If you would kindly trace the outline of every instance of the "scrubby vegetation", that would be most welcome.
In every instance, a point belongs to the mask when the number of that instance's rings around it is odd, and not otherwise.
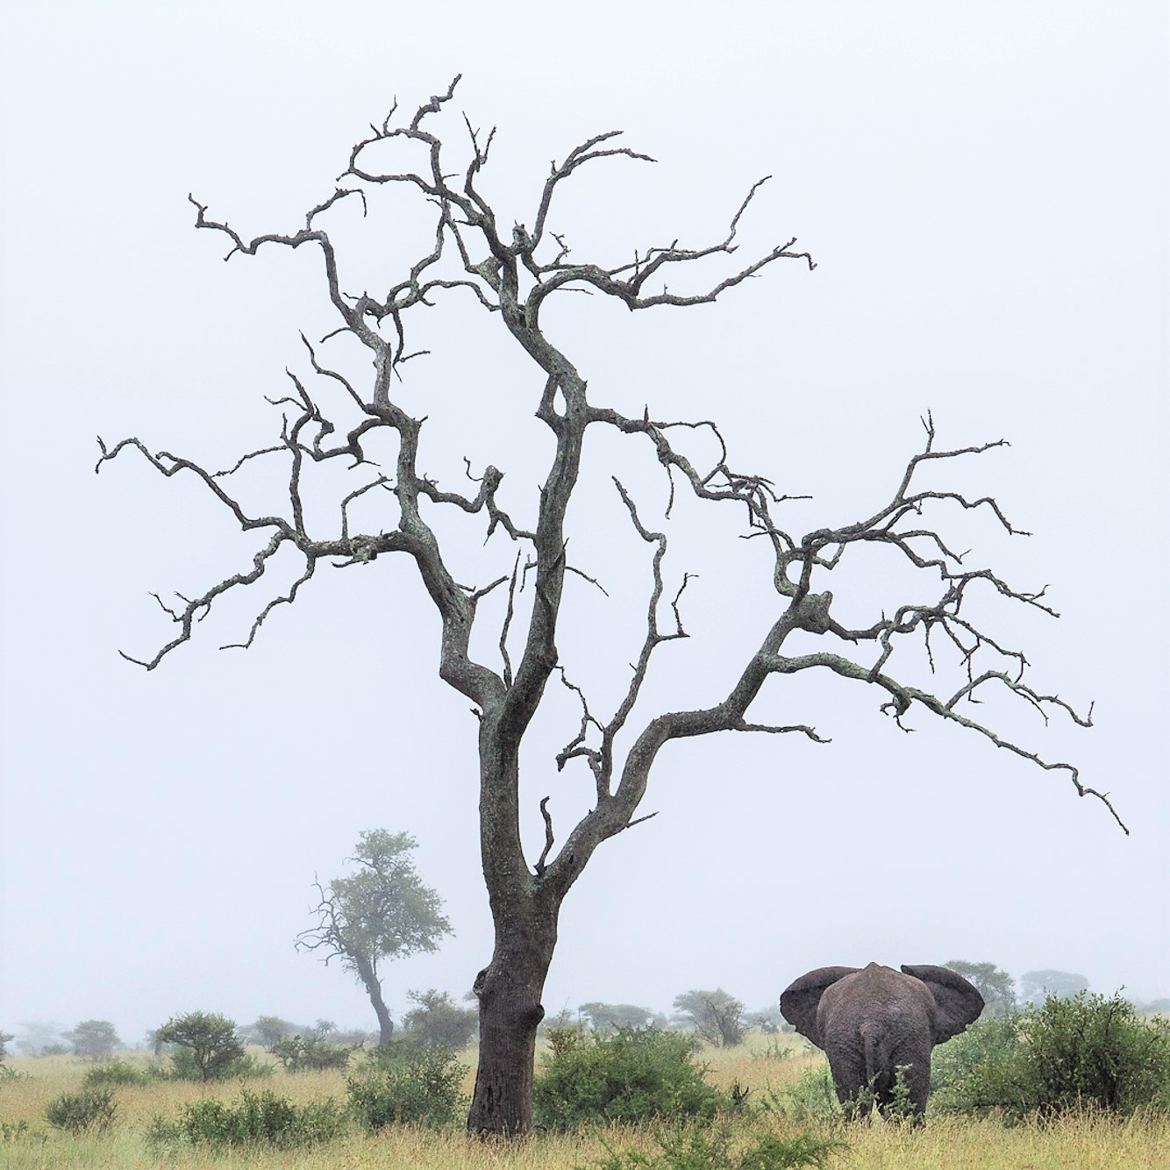
[[[453,1126],[463,1121],[467,1102],[462,1096],[461,1087],[468,1071],[452,1051],[426,1047],[399,1040],[372,1050],[359,1068],[351,1072],[346,1081],[350,1104],[363,1126],[370,1131],[377,1131],[391,1125],[410,1124],[436,1128]]]
[[[838,1105],[824,1057],[795,1036],[752,1032],[738,1047],[698,1047],[694,1036],[675,1032],[595,1036],[579,1026],[562,1037],[553,1030],[538,1059],[538,1091],[557,1103],[562,1121],[547,1115],[529,1141],[510,1149],[468,1140],[462,1131],[472,1078],[466,1063],[449,1053],[396,1040],[386,1052],[357,1051],[346,1068],[307,1069],[292,1076],[278,1065],[262,1090],[217,1081],[183,1082],[135,1052],[96,1065],[73,1055],[11,1058],[21,1076],[0,1086],[0,1163],[15,1170],[156,1170],[159,1165],[205,1170],[245,1163],[256,1170],[330,1170],[334,1167],[408,1166],[426,1170],[771,1170],[805,1166],[847,1170],[1068,1170],[1110,1170],[1170,1166],[1170,1099],[1162,1056],[1166,1025],[1144,1021],[1118,998],[1082,997],[1012,1017],[983,1022],[935,1051],[937,1088],[922,1128],[891,1122],[849,1123]],[[1020,1079],[1026,1052],[1032,1062],[1066,1070],[1071,1088]],[[1014,1108],[977,1103],[997,1068],[999,1100],[1020,1093]],[[1117,1072],[1099,1100],[1089,1070]],[[1035,1084],[1061,1108],[1028,1108],[1043,1098]]]
[[[688,1035],[654,1029],[620,1029],[613,1035],[590,1034],[576,1027],[549,1031],[550,1052],[538,1066],[534,1086],[534,1114],[538,1124],[552,1129],[569,1130],[590,1124],[638,1123],[659,1119],[678,1121],[713,1118],[720,1105],[729,1101],[704,1079],[705,1068],[693,1060],[699,1044]]]
[[[92,1130],[100,1131],[108,1128],[114,1119],[117,1108],[112,1088],[88,1087],[76,1093],[65,1093],[51,1100],[45,1111],[45,1118],[55,1128],[77,1134]]]
[[[155,1117],[147,1131],[147,1140],[154,1147],[185,1145],[224,1148],[272,1147],[283,1149],[312,1146],[333,1140],[343,1133],[348,1121],[345,1110],[330,1099],[299,1106],[269,1090],[255,1094],[244,1088],[234,1105],[209,1098],[186,1105],[175,1120]]]
[[[1170,1110],[1170,1022],[1163,1019],[1142,1020],[1133,1005],[1118,994],[1108,997],[1082,991],[1070,998],[1049,998],[1037,1007],[980,1021],[936,1052],[933,1074],[936,1091],[932,1104],[936,1110],[978,1114],[997,1111],[1013,1121],[1032,1114],[1050,1116],[1091,1108],[1128,1116],[1140,1108]]]

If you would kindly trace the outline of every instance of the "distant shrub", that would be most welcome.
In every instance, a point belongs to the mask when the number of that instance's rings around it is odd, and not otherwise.
[[[8,1054],[6,1050],[6,1044],[14,1038],[12,1034],[5,1033],[0,1030],[0,1081],[7,1079],[14,1079],[17,1075],[15,1071],[5,1063]]]
[[[549,1036],[551,1051],[537,1070],[534,1087],[534,1112],[539,1123],[554,1129],[572,1129],[586,1124],[614,1122],[635,1123],[657,1118],[710,1120],[727,1099],[704,1080],[705,1067],[696,1066],[693,1059],[697,1045],[692,1036],[652,1029],[622,1029],[610,1037],[583,1033],[578,1029],[551,1030]]]
[[[615,1032],[623,1028],[643,1028],[653,1025],[655,1014],[651,1009],[635,1005],[594,1001],[579,1005],[578,1015],[587,1021],[592,1031],[603,1034]]]
[[[1051,998],[1014,1016],[979,1022],[938,1051],[936,1107],[978,1113],[999,1110],[1012,1120],[1029,1114],[1056,1115],[1087,1106],[1125,1115],[1147,1106],[1170,1108],[1170,1021],[1142,1021],[1133,1005],[1118,994],[1109,998],[1083,991],[1070,998]]]
[[[238,1030],[239,1034],[248,1040],[269,1049],[278,1042],[304,1030],[298,1028],[295,1024],[276,1016],[260,1016],[254,1023]]]
[[[286,1072],[293,1073],[326,1069],[341,1069],[346,1067],[351,1053],[351,1048],[329,1043],[313,1035],[303,1036],[298,1034],[281,1038],[269,1046],[269,1052],[276,1057]]]
[[[110,1127],[116,1112],[113,1088],[100,1088],[86,1088],[76,1093],[65,1093],[51,1100],[45,1111],[46,1120],[54,1127],[75,1134],[90,1131],[100,1131]]]
[[[95,1065],[86,1071],[83,1080],[84,1086],[93,1087],[128,1085],[143,1086],[160,1079],[160,1070],[154,1067],[139,1066],[125,1060],[113,1059]]]
[[[475,1008],[460,1008],[445,991],[441,993],[433,988],[423,992],[410,991],[407,997],[417,1005],[403,1016],[402,1025],[407,1038],[426,1047],[441,1048],[453,1051],[461,1049],[468,1044],[478,1025],[478,1012]]]
[[[703,1039],[713,1046],[733,1047],[743,1042],[745,1033],[744,1004],[719,987],[713,990],[692,989],[677,996],[673,1002],[679,1019],[686,1026],[693,1027]]]
[[[104,1020],[91,1019],[79,1022],[72,1031],[63,1034],[65,1040],[69,1042],[75,1055],[91,1059],[101,1059],[110,1055],[120,1044],[113,1024]]]
[[[462,1112],[461,1084],[467,1070],[450,1051],[421,1047],[405,1041],[394,1041],[371,1051],[361,1067],[347,1076],[347,1090],[351,1106],[366,1128],[375,1131],[391,1124],[415,1124],[439,1128],[453,1124]]]
[[[731,1130],[723,1126],[714,1129],[692,1127],[679,1133],[660,1135],[657,1139],[661,1151],[653,1156],[636,1151],[612,1151],[594,1164],[597,1170],[794,1170],[805,1166],[823,1170],[833,1155],[846,1149],[844,1143],[807,1134],[780,1136],[767,1132],[736,1141]]]
[[[286,1149],[311,1146],[330,1141],[343,1133],[347,1123],[346,1111],[331,1099],[299,1106],[269,1090],[256,1094],[244,1089],[235,1105],[209,1099],[186,1105],[176,1119],[169,1121],[156,1116],[147,1130],[147,1141],[156,1146],[172,1146],[178,1144],[216,1148],[265,1146]]]

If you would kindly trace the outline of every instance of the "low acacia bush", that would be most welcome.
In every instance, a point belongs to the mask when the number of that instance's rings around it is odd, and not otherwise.
[[[729,1099],[704,1080],[705,1067],[694,1064],[697,1042],[688,1035],[656,1029],[621,1029],[612,1036],[589,1035],[576,1028],[550,1029],[548,1034],[551,1050],[536,1073],[534,1088],[534,1114],[538,1124],[554,1129],[571,1129],[594,1123],[637,1123],[659,1118],[681,1121],[689,1119],[710,1120]]]
[[[244,1089],[235,1105],[209,1099],[185,1105],[178,1117],[169,1121],[156,1115],[147,1131],[147,1140],[154,1146],[188,1145],[221,1148],[273,1147],[283,1149],[312,1146],[330,1141],[343,1133],[347,1124],[347,1112],[331,1099],[299,1106],[269,1090],[256,1093]]]
[[[123,1085],[142,1086],[153,1083],[165,1077],[165,1071],[155,1066],[141,1066],[126,1060],[115,1058],[95,1065],[87,1070],[82,1081],[86,1087],[118,1086]]]
[[[270,1045],[268,1051],[279,1061],[286,1072],[293,1073],[331,1069],[344,1069],[348,1063],[352,1049],[345,1046],[329,1043],[320,1037],[312,1035],[304,1036],[298,1034],[280,1038]]]
[[[50,1101],[45,1110],[45,1118],[53,1127],[76,1134],[91,1131],[101,1131],[107,1129],[113,1121],[116,1111],[113,1087],[89,1087],[74,1093],[62,1094]]]
[[[347,1092],[352,1109],[366,1128],[372,1132],[392,1124],[414,1124],[439,1128],[455,1124],[467,1105],[459,1091],[467,1070],[449,1050],[417,1046],[405,1041],[394,1041],[372,1051],[359,1066],[347,1076]]]
[[[940,1110],[980,1113],[999,1111],[1011,1121],[1030,1115],[1053,1116],[1089,1107],[1127,1116],[1142,1107],[1170,1109],[1170,1021],[1141,1019],[1133,1005],[1119,994],[1110,997],[1084,992],[1068,999],[1049,998],[1041,1005],[1013,1015],[979,1022],[937,1051],[933,1078],[937,1089],[931,1103]]]

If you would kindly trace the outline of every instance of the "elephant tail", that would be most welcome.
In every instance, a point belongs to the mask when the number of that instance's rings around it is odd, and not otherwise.
[[[862,1036],[865,1064],[866,1085],[876,1101],[884,1102],[892,1091],[894,1086],[894,1072],[891,1062],[891,1053],[888,1032],[880,1027],[870,1028],[862,1027]]]

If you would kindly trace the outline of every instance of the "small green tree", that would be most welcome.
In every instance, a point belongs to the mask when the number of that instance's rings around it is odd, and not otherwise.
[[[1017,998],[1014,978],[991,962],[974,962],[963,960],[949,960],[944,966],[962,976],[974,985],[986,1001],[982,1017],[1003,1016],[1016,1010]]]
[[[7,1042],[12,1041],[14,1036],[0,1030],[0,1062],[3,1062],[7,1056],[6,1046]]]
[[[411,990],[407,996],[416,1006],[403,1016],[403,1027],[407,1038],[429,1048],[457,1050],[466,1046],[475,1032],[479,1013],[474,1009],[459,1007],[448,994],[432,988],[422,992]]]
[[[720,988],[712,990],[690,990],[676,997],[673,1004],[681,1020],[696,1031],[705,1040],[714,1046],[731,1047],[742,1043],[744,1036],[743,1003]]]
[[[418,844],[408,833],[392,834],[380,829],[361,833],[351,861],[359,867],[354,875],[334,879],[325,887],[315,881],[319,897],[317,924],[297,937],[297,948],[323,951],[326,965],[335,957],[360,980],[369,997],[379,1024],[379,1044],[387,1044],[393,1035],[394,1026],[382,994],[378,968],[381,960],[400,958],[419,951],[434,951],[441,936],[451,933],[450,923],[441,912],[442,898],[422,881],[408,855]]]
[[[63,1033],[65,1040],[69,1042],[74,1054],[89,1059],[100,1059],[108,1056],[121,1044],[112,1023],[104,1020],[91,1019],[82,1021],[70,1032]]]
[[[222,1015],[197,1011],[173,1018],[155,1033],[160,1043],[177,1045],[184,1051],[197,1077],[202,1083],[228,1075],[231,1069],[244,1055],[244,1047],[237,1034],[235,1023]],[[182,1061],[176,1061],[176,1068],[180,1069]]]
[[[1089,989],[1089,980],[1082,974],[1055,969],[1044,969],[1025,972],[1020,981],[1023,998],[1026,1003],[1039,1006],[1048,998],[1069,998]]]

